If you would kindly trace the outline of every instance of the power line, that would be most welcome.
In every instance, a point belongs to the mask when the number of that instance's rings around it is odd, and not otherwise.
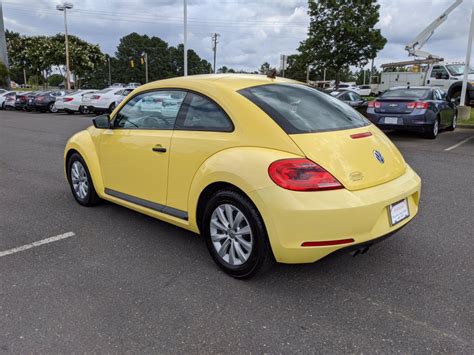
[[[171,23],[182,23],[182,17],[165,16],[140,14],[134,14],[119,12],[102,11],[98,10],[91,10],[78,8],[74,10],[76,14],[95,15],[100,15],[102,17],[112,18],[116,21],[123,21],[127,20],[135,22],[137,20],[148,20],[154,22],[155,24],[159,18],[162,22]],[[253,20],[248,19],[244,20],[212,20],[188,17],[188,21],[197,25],[215,25],[238,26],[238,27],[247,26],[250,24],[256,24],[256,26],[268,26],[283,25],[286,27],[296,27],[307,26],[309,22],[295,21],[290,22],[286,21],[282,21]],[[19,11],[22,9],[27,10],[30,14],[32,8],[42,13],[55,13],[43,6],[33,5],[26,5],[15,3],[3,2],[10,7]]]

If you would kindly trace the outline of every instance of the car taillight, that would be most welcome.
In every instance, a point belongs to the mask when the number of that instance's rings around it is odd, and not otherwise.
[[[99,100],[100,99],[100,95],[94,95],[90,98],[94,100]]]
[[[343,188],[343,186],[338,180],[322,167],[315,163],[307,159],[301,158],[297,158],[293,159],[287,159],[275,161],[269,166],[268,171],[270,178],[279,186],[285,189],[296,191],[313,191],[339,189]]]
[[[63,98],[63,102],[69,102],[73,100],[73,98]]]
[[[376,101],[369,101],[368,103],[368,107],[371,108],[380,108],[381,105],[380,102]]]
[[[410,109],[428,109],[429,107],[429,103],[427,102],[411,102],[407,104],[407,108]]]

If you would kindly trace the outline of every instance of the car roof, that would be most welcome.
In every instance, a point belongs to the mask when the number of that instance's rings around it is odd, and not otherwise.
[[[393,87],[388,90],[405,89],[421,89],[430,90],[434,89],[433,87],[425,86],[396,86],[398,87]],[[441,89],[443,88],[439,88],[437,89]]]
[[[244,88],[269,84],[284,83],[300,83],[297,81],[278,77],[274,78],[267,77],[266,75],[248,74],[205,74],[201,75],[197,75],[160,80],[140,86],[139,91],[143,91],[158,88],[175,87],[182,88],[197,87],[201,85],[211,86],[212,85],[216,85],[233,91],[237,91]]]

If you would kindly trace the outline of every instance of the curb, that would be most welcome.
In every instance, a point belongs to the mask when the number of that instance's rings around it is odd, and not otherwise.
[[[474,124],[459,124],[458,122],[457,127],[459,128],[463,128],[474,129]]]

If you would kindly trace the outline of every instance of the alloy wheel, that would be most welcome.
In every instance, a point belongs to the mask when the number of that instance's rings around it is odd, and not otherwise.
[[[249,258],[252,252],[253,244],[253,237],[251,227],[247,218],[242,211],[232,204],[221,204],[212,213],[210,221],[210,234],[213,245],[219,257],[227,263],[233,266],[238,266],[244,264]]]
[[[433,135],[435,138],[438,134],[439,129],[439,125],[438,120],[435,120],[434,124],[433,125]]]
[[[82,200],[83,200],[87,197],[89,190],[88,180],[86,171],[82,163],[76,160],[71,167],[71,179],[74,191],[77,196]]]

